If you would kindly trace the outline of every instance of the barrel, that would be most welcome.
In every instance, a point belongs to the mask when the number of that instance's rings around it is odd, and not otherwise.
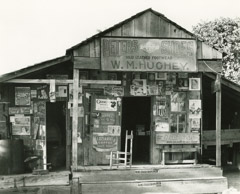
[[[19,174],[24,173],[24,151],[23,140],[19,139],[17,140],[0,140],[0,175]]]

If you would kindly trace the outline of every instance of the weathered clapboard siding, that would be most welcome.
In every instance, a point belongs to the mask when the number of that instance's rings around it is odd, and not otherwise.
[[[134,36],[134,20],[130,21],[122,25],[122,36]]]
[[[141,14],[137,17],[133,17],[132,19],[126,20],[126,23],[123,22],[121,25],[117,25],[111,30],[107,30],[98,35],[84,44],[80,45],[73,50],[74,56],[87,57],[100,57],[100,37],[105,36],[141,37],[166,38],[197,38],[193,34],[182,28],[162,15],[149,10],[149,11],[145,12]],[[198,45],[197,58],[200,59],[221,59],[222,55],[220,52],[201,41],[198,41]]]
[[[161,17],[151,12],[146,12],[146,13],[132,20],[125,23],[121,26],[107,33],[103,34],[103,36],[116,36],[143,37],[155,37],[184,38],[193,38],[191,34],[186,32],[174,25],[168,22],[165,18],[161,18]],[[74,50],[74,56],[87,57],[99,57],[100,55],[100,38],[98,37],[92,40],[91,40],[86,44],[81,46]]]
[[[89,57],[90,57],[90,47],[89,43],[84,45],[83,45],[77,49],[73,51],[73,56]]]

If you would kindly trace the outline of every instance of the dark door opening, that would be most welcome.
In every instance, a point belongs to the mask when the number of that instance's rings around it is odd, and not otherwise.
[[[47,102],[46,107],[46,123],[47,149],[47,163],[51,163],[52,169],[52,170],[56,170],[65,169],[66,167],[66,117],[65,112],[66,104],[67,103],[59,101],[61,102],[57,102],[53,103]]]
[[[149,97],[123,97],[122,110],[122,121],[121,144],[121,150],[124,150],[125,142],[125,136],[126,130],[130,131],[133,130],[134,137],[133,142],[133,164],[145,164],[150,162],[150,122],[151,118],[150,114],[151,108],[151,98]]]

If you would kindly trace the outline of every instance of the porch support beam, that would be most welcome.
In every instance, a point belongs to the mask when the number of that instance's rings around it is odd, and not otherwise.
[[[220,82],[219,86],[219,90],[216,91],[216,166],[219,167],[221,166],[221,79],[219,74],[217,74],[216,80]]]
[[[72,170],[77,170],[78,156],[78,149],[77,151],[78,145],[77,139],[78,123],[78,97],[79,79],[79,71],[78,69],[74,69],[73,76],[73,109],[72,126]]]

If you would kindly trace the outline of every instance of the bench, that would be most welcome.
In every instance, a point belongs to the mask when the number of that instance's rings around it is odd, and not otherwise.
[[[194,159],[192,160],[184,160],[182,161],[187,161],[189,163],[193,163],[195,166],[197,162],[197,155],[198,149],[197,147],[193,147],[191,148],[159,148],[161,152],[162,156],[162,160],[161,164],[164,165],[165,165],[166,162],[165,157],[165,153],[194,153]]]

